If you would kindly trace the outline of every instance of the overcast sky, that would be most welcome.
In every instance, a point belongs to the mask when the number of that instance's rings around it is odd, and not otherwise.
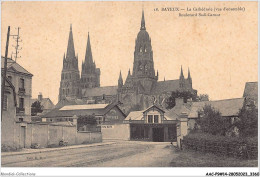
[[[63,56],[67,47],[70,24],[72,24],[75,50],[79,57],[79,68],[81,72],[81,63],[85,56],[87,36],[89,30],[93,57],[97,65],[101,70],[101,86],[116,85],[121,69],[124,81],[127,75],[128,69],[133,67],[135,40],[140,29],[142,6],[144,7],[146,28],[151,38],[154,57],[155,69],[159,71],[159,80],[170,80],[179,78],[181,65],[183,66],[184,74],[187,78],[188,66],[190,69],[194,88],[200,93],[208,93],[211,100],[242,97],[245,83],[258,80],[258,60],[257,51],[258,47],[257,34],[257,2],[154,2],[25,2],[2,2],[1,23],[1,53],[3,57],[6,40],[7,26],[11,25],[11,34],[17,33],[15,27],[21,27],[20,34],[23,41],[20,53],[21,57],[17,62],[33,74],[32,97],[35,98],[41,91],[44,97],[48,97],[57,104]],[[154,11],[154,8],[171,7],[190,8],[197,7],[239,7],[245,7],[245,12],[221,12],[221,17],[179,17],[177,12],[171,12]],[[11,47],[14,40],[10,39],[9,55],[15,49]]]

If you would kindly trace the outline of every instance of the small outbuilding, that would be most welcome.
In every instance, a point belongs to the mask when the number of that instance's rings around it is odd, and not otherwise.
[[[130,126],[130,140],[141,140],[146,141],[163,142],[167,142],[176,141],[177,137],[177,119],[173,119],[165,115],[165,111],[161,108],[159,106],[153,105],[152,106],[142,111],[136,111],[132,112],[128,115],[124,121],[125,124],[129,124]]]

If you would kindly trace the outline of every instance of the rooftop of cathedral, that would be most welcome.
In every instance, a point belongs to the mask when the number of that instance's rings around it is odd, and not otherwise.
[[[98,96],[102,96],[103,94],[108,95],[116,95],[117,93],[118,86],[105,86],[103,87],[99,87],[91,88],[83,89],[83,96],[86,97]]]

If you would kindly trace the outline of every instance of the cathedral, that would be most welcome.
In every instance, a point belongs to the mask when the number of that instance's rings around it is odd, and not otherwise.
[[[94,60],[93,62],[89,33],[88,35],[85,59],[82,65],[81,78],[79,77],[78,58],[75,54],[75,52],[72,31],[72,26],[70,29],[67,51],[66,56],[64,53],[59,95],[59,101],[58,105],[67,104],[65,103],[72,104],[101,103],[108,103],[116,101],[120,101],[122,104],[121,106],[123,111],[128,112],[131,110],[137,110],[144,109],[155,103],[164,107],[165,107],[167,97],[169,97],[173,91],[189,91],[197,95],[197,91],[193,89],[190,71],[188,69],[188,77],[185,79],[182,68],[181,69],[179,79],[171,80],[158,81],[159,71],[155,72],[151,39],[146,29],[145,22],[144,12],[142,11],[141,23],[140,30],[135,41],[133,72],[129,70],[125,83],[122,78],[121,71],[120,72],[117,86],[100,87],[100,69],[96,67]]]

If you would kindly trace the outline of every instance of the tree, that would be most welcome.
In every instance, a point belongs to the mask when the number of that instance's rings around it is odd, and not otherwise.
[[[97,123],[96,119],[94,115],[88,115],[84,116],[79,116],[78,120],[77,118],[77,123],[80,128],[80,126],[89,125],[96,125]]]
[[[43,111],[43,107],[39,101],[34,101],[36,102],[32,103],[31,108],[31,115],[34,116],[38,114],[36,113],[42,113]]]
[[[238,116],[239,116],[239,120],[234,124],[238,127],[239,131],[239,135],[243,137],[253,137],[258,135],[258,110],[254,104],[250,104],[248,105],[244,103],[243,107],[240,110]]]
[[[209,95],[207,94],[201,94],[197,97],[197,101],[209,101]]]
[[[178,98],[182,98],[184,99],[184,103],[187,103],[187,100],[190,99],[194,100],[196,99],[196,95],[191,93],[190,91],[177,91],[179,90],[172,92],[170,97],[166,100],[167,107],[165,108],[169,109],[173,108],[176,104],[175,99]]]
[[[207,133],[214,135],[225,135],[225,134],[230,127],[231,125],[230,120],[229,122],[228,118],[223,118],[218,110],[216,110],[210,105],[205,105],[201,111],[199,113],[199,118],[197,122],[202,132]]]

